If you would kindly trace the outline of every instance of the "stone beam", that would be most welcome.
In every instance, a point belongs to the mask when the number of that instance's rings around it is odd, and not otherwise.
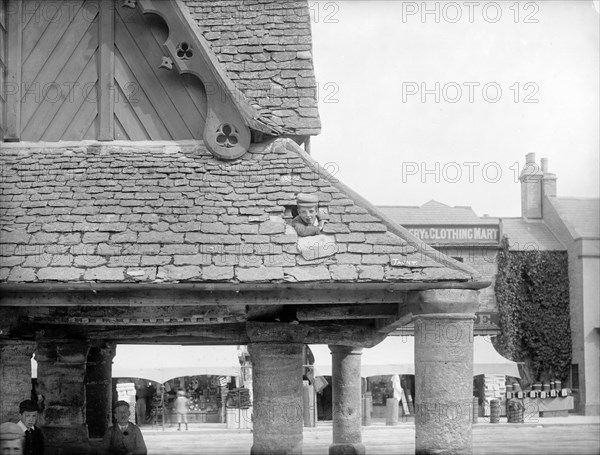
[[[83,305],[102,306],[172,306],[174,301],[179,305],[271,305],[326,304],[365,304],[398,303],[404,301],[406,292],[440,288],[455,289],[478,289],[489,286],[487,282],[440,282],[436,283],[323,283],[318,286],[304,283],[236,284],[203,284],[197,283],[157,284],[133,284],[83,283],[68,284],[62,283],[0,284],[0,306],[78,306]]]
[[[352,319],[375,319],[388,318],[397,316],[399,305],[392,303],[387,304],[351,305],[304,306],[296,310],[296,316],[299,321],[345,320]]]

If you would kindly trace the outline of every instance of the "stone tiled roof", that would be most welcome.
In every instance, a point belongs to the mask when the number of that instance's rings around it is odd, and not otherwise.
[[[432,200],[420,206],[379,206],[379,209],[400,225],[406,226],[415,225],[481,225],[485,224],[498,225],[500,219],[493,217],[478,217],[470,206],[458,206],[452,207],[434,200]]]
[[[239,0],[195,1],[185,0],[188,9],[200,27],[202,34],[236,86],[251,104],[256,108],[262,119],[267,119],[286,133],[297,135],[317,135],[320,131],[320,122],[317,106],[317,86],[313,69],[311,31],[309,10],[307,1]]]
[[[541,220],[527,220],[520,218],[502,218],[502,234],[508,237],[510,250],[519,251],[550,250],[564,251],[566,249],[558,239],[554,235],[546,224]]]
[[[199,143],[82,143],[49,145],[45,144],[6,144],[2,151],[0,280],[6,282],[176,282],[181,281],[241,283],[248,282],[422,282],[444,280],[472,281],[474,271],[432,250],[390,221],[325,172],[291,139],[277,139],[270,142],[253,145],[251,151],[235,162],[218,161]],[[335,242],[335,252],[330,256],[313,260],[304,259],[297,249],[297,236],[290,224],[296,194],[301,191],[318,193],[322,215],[327,221],[324,233]]]

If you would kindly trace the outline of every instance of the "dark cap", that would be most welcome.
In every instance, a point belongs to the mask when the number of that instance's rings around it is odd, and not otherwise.
[[[32,400],[23,400],[19,405],[19,413],[21,414],[24,412],[38,412],[38,406],[36,402]]]
[[[318,197],[316,194],[312,193],[299,193],[296,197],[297,205],[300,206],[316,206],[318,203]]]
[[[124,406],[128,408],[129,409],[130,404],[126,401],[122,400],[118,400],[113,407],[113,410],[115,410],[119,407]]]

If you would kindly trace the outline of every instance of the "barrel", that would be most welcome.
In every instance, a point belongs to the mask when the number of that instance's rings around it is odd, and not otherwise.
[[[490,423],[499,423],[501,410],[500,409],[500,400],[495,399],[491,399],[493,400],[490,400]]]
[[[520,400],[516,399],[512,399],[507,402],[507,419],[508,423],[524,423],[524,405]]]
[[[562,382],[560,380],[556,380],[554,381],[555,385],[555,389],[557,390],[561,390],[562,386]]]
[[[541,390],[548,392],[551,390],[550,387],[550,383],[543,383],[543,389]]]
[[[533,390],[540,391],[542,390],[542,384],[540,383],[534,383],[533,386]]]
[[[518,392],[522,391],[522,390],[518,382],[514,382],[513,381],[512,386],[514,392]]]

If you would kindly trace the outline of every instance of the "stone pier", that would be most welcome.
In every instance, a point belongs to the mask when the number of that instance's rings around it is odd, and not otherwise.
[[[91,346],[87,359],[86,376],[86,402],[95,404],[92,406],[86,406],[86,418],[90,438],[101,438],[111,423],[112,417],[112,405],[113,401],[112,392],[112,361],[116,352],[116,347],[115,343],[107,342],[101,342],[95,346]]]
[[[0,341],[0,422],[4,422],[11,421],[16,422],[19,418],[19,403],[24,400],[31,399],[32,383],[31,359],[35,349],[36,343],[28,341],[4,339]]]
[[[48,446],[61,448],[62,452],[71,447],[75,448],[89,445],[88,432],[86,421],[86,400],[84,379],[86,372],[86,362],[89,349],[88,343],[83,340],[62,341],[49,341],[39,342],[36,351],[36,359],[38,363],[38,380],[40,391],[45,397],[44,417],[45,421],[44,431]]]
[[[333,413],[333,441],[329,448],[329,455],[365,455],[365,449],[362,443],[361,426],[362,422],[361,379],[361,362],[362,348],[329,345],[332,355],[332,391]]]
[[[415,318],[415,362],[416,454],[421,455],[437,454],[441,455],[472,454],[472,407],[473,385],[473,326],[477,292],[460,290],[434,290],[419,292],[419,313]]]
[[[307,330],[299,326],[286,324],[270,323],[248,323],[247,332],[252,343],[248,345],[253,367],[253,394],[254,398],[253,419],[253,445],[251,451],[251,455],[301,455],[303,434],[302,357],[302,344]]]

